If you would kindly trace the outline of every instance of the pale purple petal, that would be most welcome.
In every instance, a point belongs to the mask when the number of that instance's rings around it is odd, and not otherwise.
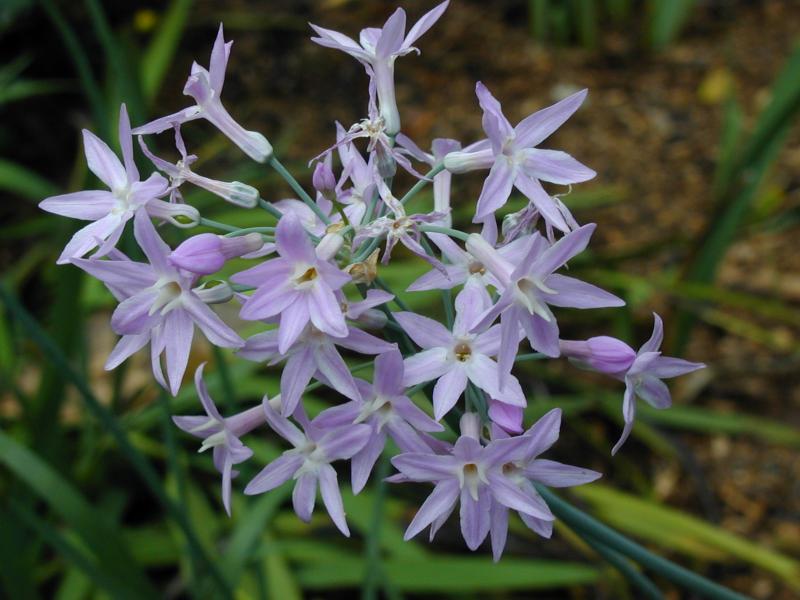
[[[556,150],[534,149],[525,149],[525,158],[523,164],[523,170],[530,177],[557,184],[566,185],[583,182],[596,177],[596,172],[581,163],[565,152]]]
[[[522,120],[515,128],[516,142],[519,147],[531,147],[537,145],[548,137],[562,125],[581,105],[584,101],[588,92],[584,89],[564,99],[549,107],[538,111]]]
[[[290,479],[300,468],[305,460],[299,453],[284,453],[261,470],[247,485],[244,490],[245,495],[251,495],[263,493],[276,488]]]
[[[329,462],[336,460],[349,459],[362,449],[366,445],[371,433],[371,427],[363,424],[351,425],[327,432],[318,440],[317,444],[324,453]]]
[[[383,432],[374,432],[369,438],[367,444],[351,459],[351,483],[354,494],[358,494],[363,489],[367,482],[374,466],[382,451],[385,445],[386,437]]]
[[[404,366],[403,386],[409,386],[439,378],[452,367],[448,360],[448,350],[440,347],[422,351],[405,359]]]
[[[281,256],[291,259],[292,261],[301,262],[312,265],[316,262],[316,257],[313,246],[300,220],[294,213],[288,212],[283,215],[279,221],[276,230],[276,243],[278,251]]]
[[[548,539],[552,536],[553,526],[553,520],[546,520],[538,519],[520,512],[520,518],[527,527],[539,535]]]
[[[404,368],[402,356],[398,350],[393,350],[382,354],[375,359],[374,366],[374,384],[375,392],[379,395],[387,397],[394,397],[402,394],[404,390],[403,383],[403,374]]]
[[[169,388],[174,397],[178,393],[188,362],[194,330],[194,326],[189,314],[184,310],[179,308],[171,311],[164,317],[164,328],[167,376],[169,383]]]
[[[395,348],[395,344],[387,342],[377,337],[355,327],[349,327],[347,336],[333,339],[337,345],[349,349],[362,354],[382,354]]]
[[[434,386],[433,395],[434,416],[437,421],[442,419],[453,407],[456,403],[465,389],[467,384],[467,375],[465,369],[456,366],[446,373],[442,375]]]
[[[132,138],[130,122],[126,106],[123,102],[120,109],[119,120],[119,139],[128,183],[139,182],[139,172],[134,160]]]
[[[489,473],[488,478],[490,483],[489,488],[495,500],[510,508],[537,518],[546,519],[551,519],[554,517],[541,497],[526,493],[504,476],[498,473]]]
[[[375,54],[378,59],[385,59],[399,50],[403,41],[403,37],[405,33],[406,19],[405,11],[399,7],[387,20],[383,27],[375,49]]]
[[[508,529],[508,509],[497,502],[492,502],[490,514],[491,525],[490,536],[493,558],[494,562],[499,562],[506,544]]]
[[[460,507],[460,519],[461,531],[468,548],[473,551],[477,549],[487,536],[491,524],[489,515],[491,499],[489,490],[480,487],[477,500],[473,499],[466,487],[461,490]]]
[[[301,398],[303,392],[317,368],[314,358],[312,348],[306,347],[289,357],[282,372],[280,384],[281,398],[281,411],[284,416],[292,415]]]
[[[225,43],[223,33],[223,26],[221,22],[211,53],[209,67],[209,79],[211,87],[219,97],[223,89],[224,79],[232,42]]]
[[[347,335],[348,329],[339,303],[330,287],[321,281],[317,281],[311,288],[308,298],[308,313],[313,324],[321,331],[335,337],[343,337]]]
[[[619,439],[611,451],[612,456],[616,454],[625,442],[631,433],[635,417],[636,405],[635,391],[632,383],[626,382],[626,387],[623,402],[623,409],[624,426],[623,431]]]
[[[125,260],[73,259],[71,262],[94,277],[101,280],[106,284],[123,290],[136,291],[152,286],[159,278],[154,274],[151,265]]]
[[[452,334],[439,322],[424,316],[411,312],[401,311],[401,312],[392,313],[400,325],[417,345],[424,349],[428,349],[449,346],[452,341]]]
[[[123,191],[129,183],[125,169],[119,159],[106,143],[90,131],[83,129],[84,149],[89,169],[104,183],[113,191]]]
[[[174,113],[154,120],[144,125],[133,129],[132,133],[136,135],[153,134],[160,133],[168,129],[173,129],[175,125],[183,123],[200,118],[202,114],[200,110],[197,106],[191,106]]]
[[[308,440],[305,434],[295,425],[286,418],[277,413],[270,404],[266,396],[262,399],[262,406],[268,425],[277,433],[296,447],[301,447],[305,445]]]
[[[556,294],[547,294],[545,298],[547,303],[554,306],[584,309],[625,306],[625,302],[620,298],[593,285],[574,278],[558,274],[553,274],[546,279],[545,285],[556,291]]]
[[[431,432],[438,432],[443,430],[443,426],[435,421],[420,408],[413,403],[409,398],[403,396],[392,399],[392,406],[399,416],[416,429],[420,431]]]
[[[530,444],[527,448],[527,456],[532,458],[544,452],[554,445],[559,436],[562,411],[558,407],[549,411],[544,415],[532,426],[526,431],[525,436],[530,439]]]
[[[705,364],[692,362],[677,358],[658,356],[651,364],[646,373],[662,379],[680,376],[693,371],[705,368]]]
[[[585,250],[596,227],[592,222],[583,226],[567,234],[550,247],[543,252],[531,269],[531,273],[540,277],[546,277],[562,266],[575,256]]]
[[[306,303],[302,295],[286,285],[279,284],[274,286],[262,285],[245,301],[240,312],[240,318],[247,320],[257,320],[264,319],[281,314],[291,306],[296,310],[305,310],[307,323],[308,317]]]
[[[121,233],[128,218],[125,214],[110,214],[87,225],[75,233],[65,247],[58,259],[56,264],[66,264],[75,258],[79,258],[98,246],[98,241],[103,241],[112,237],[118,237],[117,233]]]
[[[663,341],[663,322],[659,315],[653,313],[654,321],[654,327],[650,338],[640,348],[639,353],[658,351]]]
[[[567,487],[585,484],[600,478],[602,474],[592,470],[543,459],[537,459],[525,468],[525,473],[526,477],[551,487]]]
[[[447,8],[450,0],[446,0],[438,5],[434,8],[426,13],[411,27],[402,43],[402,49],[406,49],[412,46],[414,42],[431,28],[438,20]]]
[[[319,470],[318,474],[320,490],[323,501],[329,515],[334,523],[344,536],[350,537],[350,533],[346,522],[342,499],[339,488],[337,475],[335,470],[329,465],[323,465]]]
[[[526,173],[522,173],[517,176],[514,182],[515,187],[527,197],[549,225],[563,232],[569,232],[570,228],[566,222],[556,202],[544,189],[539,181]]]
[[[454,477],[456,465],[456,461],[452,456],[438,455],[427,453],[406,453],[393,457],[391,460],[392,464],[401,472],[412,481],[435,481],[441,479],[450,478]]]
[[[336,349],[333,344],[321,344],[314,350],[314,359],[317,367],[322,374],[327,380],[328,384],[334,389],[351,400],[361,400],[361,396],[358,390],[348,367]]]
[[[210,395],[206,384],[203,378],[204,367],[206,363],[202,363],[195,371],[194,380],[195,386],[202,405],[208,416],[217,421],[223,422],[224,420],[213,401]]]
[[[284,355],[299,337],[308,323],[309,319],[309,312],[305,294],[297,294],[294,302],[285,306],[280,314],[279,334],[279,352]]]
[[[454,479],[448,479],[438,483],[417,512],[414,518],[409,525],[404,535],[404,540],[408,541],[429,525],[441,515],[452,511],[453,507],[459,496],[459,487],[458,482]],[[397,459],[393,459],[393,463]]]
[[[307,472],[298,478],[293,491],[292,498],[294,511],[302,521],[309,522],[313,512],[315,502],[317,483],[317,475]]]
[[[659,379],[649,374],[641,375],[639,381],[635,388],[636,394],[653,407],[659,409],[665,409],[670,407],[672,403],[670,393],[666,384]]]
[[[109,214],[116,204],[116,199],[111,192],[103,190],[88,190],[49,197],[38,204],[41,209],[51,213],[72,218],[93,221],[100,219]]]
[[[136,352],[143,348],[150,340],[150,337],[149,333],[123,335],[117,343],[105,362],[104,370],[112,370]]]
[[[507,202],[517,175],[505,156],[500,156],[495,161],[485,181],[478,200],[474,222],[479,222],[490,216]]]
[[[198,326],[205,336],[213,345],[226,348],[237,348],[243,346],[244,342],[234,330],[222,321],[222,320],[212,309],[193,294],[189,293],[185,293],[182,300],[183,306],[190,315],[195,324]]]
[[[158,234],[148,215],[145,211],[139,211],[136,215],[134,221],[134,235],[140,247],[143,251],[156,272],[163,274],[168,274],[176,273],[175,269],[169,262],[168,257],[171,252],[170,248],[161,238]]]

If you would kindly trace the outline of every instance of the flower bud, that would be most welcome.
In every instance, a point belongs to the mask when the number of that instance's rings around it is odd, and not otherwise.
[[[330,260],[337,254],[342,247],[344,242],[344,238],[339,232],[334,232],[325,234],[317,246],[316,251],[317,257],[322,260]]]
[[[240,256],[258,250],[262,245],[262,239],[260,234],[254,233],[233,237],[226,237],[208,233],[193,236],[182,243],[169,255],[169,262],[175,266],[200,275],[207,275],[219,271],[228,259]]]
[[[477,413],[465,412],[460,419],[460,431],[462,436],[471,437],[477,440],[480,440],[481,423],[479,415]]]
[[[184,179],[220,197],[230,203],[245,208],[252,208],[256,206],[260,195],[257,189],[249,185],[237,181],[229,182],[224,182],[204,177],[186,169],[183,173]]]
[[[229,301],[233,296],[233,290],[227,282],[220,280],[214,280],[205,282],[192,290],[204,303],[208,304],[223,303]]]
[[[315,167],[312,178],[312,182],[315,189],[320,192],[323,196],[329,200],[334,200],[336,181],[333,171],[329,165],[323,162],[318,162]]]
[[[602,373],[613,374],[627,371],[633,363],[636,357],[635,351],[625,343],[615,338],[607,336],[596,336],[583,341],[560,340],[559,344],[562,354],[579,363]]]
[[[452,173],[464,173],[470,171],[490,168],[494,162],[495,158],[492,149],[474,151],[457,151],[448,153],[444,158],[444,165],[447,170]]]

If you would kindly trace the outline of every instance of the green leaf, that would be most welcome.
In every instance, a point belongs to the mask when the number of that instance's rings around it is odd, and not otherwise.
[[[614,526],[665,548],[698,558],[709,560],[725,560],[736,559],[750,563],[776,575],[794,588],[800,589],[800,562],[764,547],[686,513],[595,483],[590,486],[577,487],[572,490],[574,494],[592,505],[599,515]]]
[[[146,50],[140,64],[140,79],[145,101],[151,103],[158,91],[169,68],[172,64],[178,44],[188,19],[193,0],[173,0],[154,36]]]
[[[86,501],[75,488],[35,454],[0,431],[0,461],[29,487],[73,528],[94,554],[100,568],[110,576],[119,579],[130,591],[129,597],[156,594],[154,590],[142,572],[136,569],[136,563],[113,524],[106,522],[99,512]],[[45,527],[49,527],[43,519],[35,518]]]
[[[0,159],[0,190],[15,194],[29,200],[39,201],[45,198],[59,193],[58,187],[27,168],[12,162]]]
[[[432,555],[423,560],[389,559],[383,563],[384,574],[395,588],[403,592],[429,593],[466,594],[484,591],[501,591],[558,588],[571,588],[597,582],[601,572],[593,567],[581,564],[546,560],[524,560],[507,557],[498,563],[493,563],[490,557]],[[304,589],[352,588],[359,585],[363,577],[364,564],[361,559],[340,559],[302,567],[298,571],[298,580]]]

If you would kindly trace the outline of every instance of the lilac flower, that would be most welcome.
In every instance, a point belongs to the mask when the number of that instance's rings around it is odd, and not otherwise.
[[[230,49],[233,42],[225,42],[223,35],[223,27],[221,23],[212,51],[208,70],[194,62],[182,93],[193,98],[197,104],[170,115],[155,120],[133,130],[134,134],[148,134],[159,133],[176,125],[200,118],[208,120],[252,159],[262,163],[268,160],[272,154],[272,146],[263,135],[257,132],[245,130],[240,124],[235,121],[222,104],[221,96]]]
[[[499,282],[485,266],[473,256],[459,246],[446,234],[427,232],[427,236],[439,249],[448,262],[444,266],[444,273],[439,269],[432,270],[422,275],[408,287],[406,291],[420,291],[442,289],[451,289],[470,280],[479,281],[484,287],[490,285],[496,288],[500,287]],[[498,248],[497,252],[509,262],[517,262],[524,257],[527,248],[525,240],[517,240]]]
[[[361,396],[347,365],[337,350],[337,345],[362,354],[379,354],[391,350],[395,346],[355,327],[347,325],[347,335],[343,337],[331,337],[309,323],[290,348],[284,352],[278,352],[280,330],[271,330],[251,336],[237,353],[244,358],[257,361],[267,361],[270,366],[286,359],[281,378],[281,411],[284,416],[293,414],[302,394],[312,377],[317,378],[351,400],[360,400]]]
[[[169,262],[170,249],[160,238],[146,213],[141,211],[135,215],[134,232],[137,242],[149,260],[149,264],[130,261],[120,253],[115,253],[116,260],[72,259],[74,264],[105,283],[120,302],[111,319],[112,329],[122,336],[106,362],[105,368],[109,371],[150,342],[152,368],[157,381],[174,395],[178,392],[188,361],[195,326],[199,327],[211,343],[221,347],[234,348],[242,345],[244,341],[206,305],[193,287],[196,277],[182,272]],[[166,356],[167,377],[166,381],[159,360],[163,351]]]
[[[199,275],[208,275],[219,271],[224,265],[227,260],[254,252],[262,248],[263,244],[262,236],[256,232],[239,236],[227,237],[209,233],[192,236],[180,244],[169,256],[169,262],[174,266]]]
[[[171,198],[173,202],[182,201],[179,187],[185,182],[189,182],[218,196],[229,203],[245,208],[252,208],[256,206],[260,194],[254,187],[237,181],[231,182],[224,182],[211,179],[194,173],[190,167],[198,158],[194,155],[188,155],[180,130],[180,125],[176,124],[174,128],[176,146],[182,158],[175,165],[153,154],[145,143],[141,134],[139,138],[139,143],[143,152],[157,168],[168,175],[170,179]]]
[[[367,209],[367,203],[371,201],[376,191],[376,183],[379,179],[372,154],[367,162],[352,143],[341,143],[338,147],[338,152],[343,168],[339,186],[340,192],[337,196],[337,201],[344,205],[344,211],[350,223],[356,226],[361,224]],[[346,134],[341,125],[337,123],[337,142],[343,140]],[[352,184],[349,189],[341,189],[345,179],[349,179]]]
[[[389,135],[394,135],[400,131],[400,119],[395,97],[394,78],[394,62],[396,58],[414,51],[419,52],[412,44],[428,30],[441,16],[449,4],[448,0],[427,13],[405,34],[406,16],[403,8],[398,8],[387,20],[382,28],[368,28],[361,31],[359,40],[360,44],[340,33],[313,25],[310,25],[319,36],[310,38],[319,45],[343,51],[355,58],[364,65],[376,88],[380,106],[380,114]]]
[[[355,423],[366,423],[371,429],[370,437],[364,447],[352,457],[352,491],[357,494],[363,489],[376,462],[384,448],[388,434],[403,452],[430,452],[430,447],[417,432],[439,432],[444,428],[427,415],[406,396],[406,389],[403,383],[403,358],[395,348],[376,357],[375,362],[374,382],[371,386],[362,380],[357,380],[361,393],[361,398],[327,410],[317,419],[321,426],[328,427],[343,426]]]
[[[334,293],[350,280],[349,276],[327,261],[319,259],[299,219],[293,213],[286,213],[279,221],[276,231],[276,245],[280,257],[238,273],[230,279],[236,283],[257,286],[256,291],[246,300],[240,314],[243,319],[258,320],[280,315],[278,340],[280,353],[284,354],[300,335],[309,321],[320,331],[336,337],[344,337],[349,334],[341,309]]]
[[[550,448],[558,440],[562,410],[556,408],[545,414],[522,436],[531,440],[522,455],[511,460],[502,465],[502,472],[506,479],[528,497],[535,498],[538,506],[544,510],[546,504],[533,486],[533,481],[552,487],[568,487],[585,484],[600,478],[601,474],[594,471],[537,457]],[[494,560],[499,561],[505,546],[507,534],[509,506],[496,501],[492,503],[490,520],[491,524],[490,536]],[[531,530],[548,539],[552,535],[553,517],[543,518],[517,509],[521,519]],[[509,436],[495,428],[493,432],[493,439],[505,439]]]
[[[419,230],[419,224],[439,222],[442,215],[437,213],[406,215],[404,205],[395,198],[384,183],[380,181],[379,188],[381,196],[385,204],[392,212],[392,216],[379,217],[367,225],[359,229],[353,240],[354,247],[366,240],[386,236],[386,246],[381,260],[382,264],[388,264],[391,257],[391,252],[398,241],[413,253],[427,262],[446,276],[446,270],[443,264],[436,258],[428,254],[420,243],[421,232]]]
[[[204,362],[195,371],[195,386],[206,416],[173,416],[173,421],[180,429],[203,440],[199,453],[213,447],[213,460],[215,467],[222,475],[222,499],[226,512],[230,516],[231,479],[238,475],[238,471],[233,471],[232,467],[249,459],[254,453],[238,439],[266,422],[262,407],[257,406],[228,418],[222,417],[209,394],[207,387],[203,379]]]
[[[630,435],[635,417],[637,396],[657,409],[665,409],[671,406],[671,397],[668,387],[661,379],[676,377],[704,368],[705,364],[691,362],[678,358],[662,356],[659,349],[663,340],[663,324],[661,318],[654,313],[654,327],[650,339],[642,345],[636,353],[622,341],[611,338],[593,338],[584,342],[562,341],[562,347],[566,355],[575,358],[594,369],[608,374],[626,384],[623,402],[624,429],[620,438],[612,450],[612,455],[618,451]]]
[[[308,523],[313,513],[317,484],[320,489],[324,505],[337,528],[346,536],[350,535],[346,520],[336,472],[329,463],[338,460],[349,459],[362,449],[370,437],[370,427],[360,424],[328,429],[318,424],[325,412],[309,422],[301,404],[294,416],[301,426],[302,430],[274,411],[265,397],[263,407],[267,422],[272,429],[294,446],[268,465],[250,481],[243,493],[250,495],[259,494],[275,488],[292,478],[296,480],[292,497],[294,509],[299,518]]]
[[[381,179],[395,176],[397,164],[417,178],[424,179],[424,176],[416,171],[402,149],[395,147],[392,137],[388,132],[375,104],[375,84],[371,81],[368,108],[368,117],[355,124],[342,136],[337,136],[337,142],[312,160],[312,163],[329,154],[333,149],[352,142],[357,139],[365,138],[369,140],[367,150],[370,156],[370,162],[374,162],[376,169]]]
[[[92,222],[75,233],[57,260],[58,264],[68,264],[71,259],[82,257],[98,246],[102,246],[100,254],[105,254],[114,247],[122,234],[126,223],[141,209],[145,209],[153,215],[167,218],[173,214],[186,214],[196,223],[199,218],[197,211],[191,207],[175,210],[167,203],[156,199],[167,193],[167,180],[155,172],[146,181],[140,181],[140,176],[134,160],[129,120],[126,107],[122,104],[119,117],[119,136],[124,166],[106,143],[88,130],[83,130],[84,150],[89,168],[111,190],[88,190],[50,197],[42,201],[39,206],[44,210],[60,215]]]
[[[474,145],[471,149],[449,154],[445,159],[445,167],[452,172],[457,173],[478,169],[491,168],[480,195],[474,222],[482,222],[506,203],[514,186],[528,198],[549,225],[566,233],[570,229],[565,219],[571,219],[563,205],[559,206],[543,188],[540,181],[562,184],[578,183],[593,178],[596,173],[562,151],[540,149],[535,147],[562,125],[582,105],[587,93],[584,89],[549,107],[526,117],[516,127],[512,127],[502,112],[500,104],[482,83],[478,82],[476,90],[483,113],[483,128],[489,139]]]
[[[473,551],[483,542],[492,527],[491,508],[495,503],[540,520],[554,520],[553,514],[532,487],[524,489],[504,473],[504,465],[523,460],[529,453],[529,449],[536,441],[527,435],[494,440],[484,446],[479,441],[479,421],[475,413],[465,413],[461,420],[461,434],[449,455],[434,454],[433,452],[400,454],[392,459],[392,463],[407,481],[435,483],[434,490],[422,505],[406,531],[403,539],[409,540],[431,524],[432,536],[459,503],[461,532],[468,547]]]
[[[446,155],[461,149],[461,144],[457,140],[445,138],[434,139],[432,143],[432,153],[427,153],[421,150],[409,137],[399,133],[395,141],[412,156],[418,160],[429,163],[432,167],[442,163]],[[450,199],[452,173],[445,169],[434,176],[433,181],[434,212],[444,214],[440,222],[444,227],[452,227],[452,221]]]
[[[518,381],[513,375],[509,375],[503,391],[499,387],[500,376],[497,363],[490,357],[498,354],[500,343],[500,327],[494,326],[482,333],[469,333],[477,320],[491,306],[491,301],[485,289],[473,282],[458,294],[455,301],[456,315],[452,333],[437,321],[409,312],[396,312],[395,318],[414,342],[422,348],[421,352],[405,359],[403,384],[408,386],[437,379],[433,394],[434,415],[438,421],[450,411],[466,388],[468,381],[487,392],[494,399],[516,406],[526,407],[526,400]]]
[[[510,371],[517,348],[516,340],[520,327],[524,329],[533,349],[553,357],[559,356],[558,335],[558,324],[549,306],[568,307],[584,309],[620,306],[625,304],[621,299],[592,285],[570,277],[553,273],[585,249],[595,228],[595,224],[588,224],[566,235],[551,246],[538,232],[527,238],[529,246],[525,257],[515,265],[508,261],[483,238],[476,234],[471,234],[467,242],[467,250],[481,262],[497,279],[501,285],[501,296],[495,305],[483,316],[478,326],[491,323],[500,315],[502,338],[498,360],[503,378]]]

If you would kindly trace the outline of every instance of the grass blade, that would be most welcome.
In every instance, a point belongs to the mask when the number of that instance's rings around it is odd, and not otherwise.
[[[173,0],[152,40],[148,46],[140,63],[139,76],[145,102],[151,103],[155,97],[172,62],[181,36],[186,25],[193,0]]]

